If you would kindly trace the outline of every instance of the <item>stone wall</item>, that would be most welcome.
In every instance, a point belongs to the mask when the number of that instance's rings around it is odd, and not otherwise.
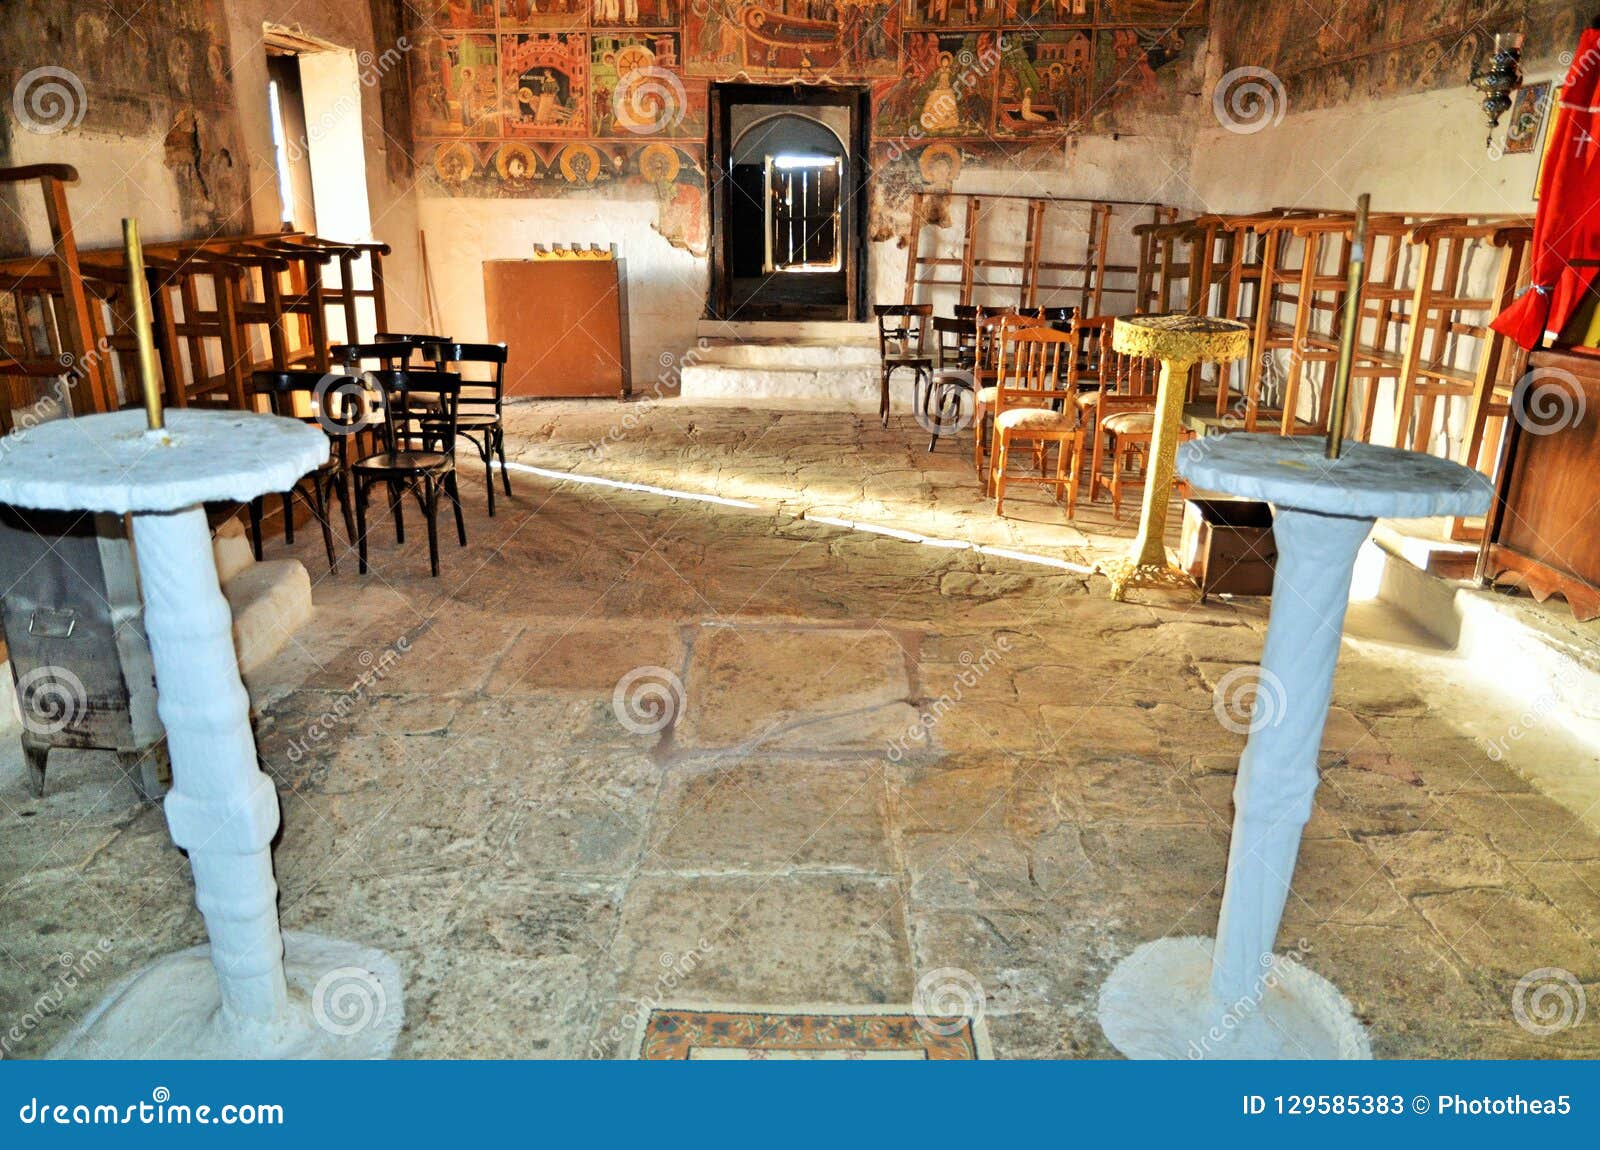
[[[68,194],[80,247],[119,245],[121,217],[137,216],[147,242],[277,230],[280,216],[268,105],[263,35],[266,24],[290,26],[329,52],[349,54],[358,80],[350,100],[333,111],[339,121],[357,117],[368,155],[366,191],[373,235],[396,248],[387,266],[394,326],[416,322],[410,305],[422,298],[416,264],[416,207],[410,172],[404,97],[404,43],[392,2],[303,5],[289,0],[159,0],[143,5],[76,5],[60,0],[7,0],[5,37],[0,37],[0,77],[9,113],[0,119],[0,166],[53,162],[75,165],[82,179]],[[0,210],[0,246],[8,253],[39,249],[48,234],[38,196],[8,192],[10,211]],[[385,85],[383,59],[395,65],[394,79]],[[375,38],[376,20],[398,43]],[[331,126],[313,123],[312,134]]]

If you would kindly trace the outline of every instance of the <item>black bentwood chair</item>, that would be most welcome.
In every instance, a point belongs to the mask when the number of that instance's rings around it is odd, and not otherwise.
[[[313,371],[256,370],[252,373],[251,394],[265,399],[271,414],[298,419],[330,433],[330,459],[298,480],[289,490],[281,493],[285,542],[294,544],[294,500],[297,496],[307,507],[322,531],[330,571],[336,574],[338,569],[329,516],[330,497],[338,497],[348,537],[354,537],[344,436],[336,415],[317,412],[323,375]],[[264,497],[257,497],[248,504],[252,549],[258,562],[263,556],[262,525]],[[296,404],[297,396],[304,396],[303,409]]]
[[[932,317],[932,304],[878,304],[873,309],[879,328],[880,372],[880,419],[885,428],[889,427],[890,383],[894,372],[904,369],[913,371],[913,414],[918,410],[920,395],[921,405],[925,410],[931,390],[933,357],[923,349],[927,321]]]
[[[933,452],[943,431],[946,407],[953,407],[958,426],[963,397],[972,399],[975,389],[976,347],[976,325],[970,318],[933,317],[936,361],[932,374],[933,396],[926,409],[932,423],[928,451]]]
[[[458,375],[461,384],[459,401],[458,434],[476,448],[484,465],[489,516],[495,515],[494,459],[499,459],[504,490],[508,498],[511,494],[505,456],[502,414],[504,370],[507,358],[507,345],[503,343],[483,344],[440,342],[426,345],[422,352],[438,371],[448,371],[450,365],[480,364],[489,366],[489,379],[476,379]]]
[[[362,573],[367,571],[367,505],[372,484],[386,483],[398,543],[404,543],[403,500],[408,493],[415,497],[427,522],[431,572],[436,578],[439,573],[437,522],[439,497],[446,496],[452,503],[460,546],[467,542],[454,462],[460,383],[458,376],[442,372],[403,369],[370,372],[367,377],[385,394],[384,451],[357,461],[351,469],[355,492],[359,566]]]
[[[395,340],[361,344],[335,344],[330,349],[330,358],[333,363],[343,368],[349,373],[358,373],[369,363],[376,363],[380,369],[390,370],[406,366],[417,345],[408,342]]]

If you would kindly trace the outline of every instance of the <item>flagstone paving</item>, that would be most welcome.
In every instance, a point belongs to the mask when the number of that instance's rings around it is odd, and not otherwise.
[[[1215,930],[1243,724],[1223,703],[1260,652],[1265,604],[1156,596],[1115,604],[1086,569],[1130,538],[1136,509],[1114,524],[1103,501],[1070,522],[1048,497],[1027,493],[998,521],[975,490],[965,438],[934,453],[908,418],[883,432],[870,417],[709,407],[557,403],[510,408],[512,457],[523,465],[740,501],[745,507],[517,472],[494,520],[484,514],[481,474],[463,463],[470,546],[443,544],[443,576],[430,580],[420,537],[399,548],[382,519],[374,527],[374,573],[327,575],[318,539],[293,548],[316,580],[317,619],[252,684],[261,759],[280,789],[284,827],[275,854],[284,926],[355,939],[393,952],[406,978],[401,1056],[625,1056],[639,1003],[909,1005],[921,978],[954,968],[976,979],[998,1057],[1110,1056],[1094,1018],[1096,991],[1115,962],[1146,939]],[[1600,834],[1469,737],[1410,665],[1370,641],[1346,650],[1323,754],[1324,778],[1279,941],[1349,996],[1380,1057],[1600,1057]],[[58,752],[45,798],[33,798],[8,745],[0,794],[0,1033],[7,1056],[40,1056],[121,975],[204,936],[185,859],[169,844],[160,808],[140,806],[108,755]],[[1589,1003],[1586,1020],[1544,1034],[1523,978],[1548,967],[1568,972]],[[874,534],[849,523],[980,545],[1022,557]],[[1490,704],[1462,694],[1460,712]]]

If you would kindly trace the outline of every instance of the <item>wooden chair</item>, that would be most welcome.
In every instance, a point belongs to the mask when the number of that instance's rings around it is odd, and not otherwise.
[[[936,361],[932,376],[933,397],[928,412],[932,421],[931,435],[928,450],[933,451],[942,432],[946,407],[953,403],[958,426],[963,396],[973,396],[975,391],[976,339],[975,325],[971,320],[958,317],[935,317],[933,321]]]
[[[473,344],[437,342],[424,345],[421,353],[439,371],[448,371],[450,364],[476,364],[489,365],[492,378],[487,380],[461,379],[458,419],[458,435],[468,440],[477,449],[485,469],[488,515],[495,515],[495,485],[493,481],[493,462],[498,457],[505,494],[508,498],[511,494],[505,455],[502,411],[504,372],[507,359],[507,344]]]
[[[1109,455],[1111,470],[1109,485],[1114,519],[1119,519],[1124,489],[1137,468],[1140,477],[1131,485],[1142,488],[1149,464],[1154,434],[1155,412],[1160,364],[1112,352],[1111,375],[1114,389],[1103,394],[1099,407],[1091,472],[1091,501],[1096,497],[1101,485],[1105,456]],[[1193,429],[1180,428],[1179,438],[1182,442],[1194,437]]]
[[[383,257],[391,254],[390,246],[381,242],[345,243],[305,235],[301,242],[326,249],[337,261],[339,269],[338,285],[329,285],[324,278],[321,293],[322,304],[339,316],[344,329],[343,338],[346,343],[360,341],[360,301],[371,300],[375,332],[382,332],[387,326],[386,303],[382,265]],[[364,289],[356,285],[356,270],[360,260],[367,265],[369,286]]]
[[[988,433],[996,397],[996,387],[1000,371],[1000,336],[1007,327],[1030,327],[1047,326],[1043,318],[1020,315],[1015,310],[979,308],[975,310],[974,330],[975,391],[974,396],[974,463],[976,475],[987,491],[991,488],[985,469],[989,455]]]
[[[111,367],[98,350],[64,186],[78,181],[77,170],[65,164],[42,164],[0,169],[0,186],[36,183],[41,193],[51,240],[48,253],[13,261],[14,269],[0,275],[0,293],[12,293],[21,339],[16,345],[0,340],[0,432],[11,431],[11,411],[31,408],[45,399],[39,393],[40,382],[67,379],[67,399],[76,415],[116,410],[121,405]],[[37,329],[31,321],[36,311]]]
[[[1083,316],[1076,319],[1072,329],[1078,339],[1074,351],[1080,391],[1074,402],[1078,412],[1078,422],[1087,440],[1097,422],[1097,411],[1103,393],[1114,388],[1106,385],[1115,378],[1111,375],[1114,363],[1111,342],[1115,316]]]
[[[1078,393],[1075,349],[1078,338],[1071,332],[1060,332],[1044,326],[1004,329],[999,336],[1000,352],[994,404],[995,458],[992,472],[996,515],[1003,515],[1006,487],[1016,481],[1054,485],[1058,502],[1066,498],[1070,518],[1075,508],[1075,499],[1067,493],[1071,481],[1067,464],[1079,436],[1075,401]],[[1008,470],[1012,449],[1017,443],[1030,443],[1040,475],[1009,475]],[[1045,474],[1049,445],[1056,445],[1057,459],[1054,477]],[[1067,379],[1062,379],[1062,367],[1066,367]]]
[[[1516,356],[1508,354],[1505,339],[1488,326],[1489,320],[1510,302],[1525,279],[1524,252],[1532,234],[1531,227],[1498,221],[1478,224],[1424,225],[1413,230],[1411,240],[1421,253],[1410,311],[1411,322],[1403,349],[1395,392],[1392,445],[1476,464],[1481,442],[1484,395],[1492,390]],[[1465,436],[1453,436],[1447,414],[1452,401],[1466,404],[1469,418]],[[1486,284],[1475,287],[1474,254],[1489,264]]]
[[[337,561],[329,515],[330,496],[338,497],[348,538],[357,535],[352,518],[348,463],[345,457],[343,438],[335,424],[328,461],[299,479],[290,490],[281,493],[285,543],[294,544],[294,501],[297,496],[321,528],[330,571],[337,574]],[[264,400],[270,414],[297,419],[329,429],[329,420],[338,418],[322,409],[318,392],[323,375],[313,371],[256,370],[251,375],[251,394]],[[248,504],[252,547],[258,562],[263,556],[262,525],[264,497],[257,497]]]
[[[890,383],[893,372],[905,369],[914,371],[913,396],[913,411],[917,411],[919,387],[924,410],[930,397],[933,359],[924,349],[927,322],[932,316],[932,304],[877,304],[873,310],[877,319],[880,356],[880,418],[885,429],[889,425]]]
[[[1152,435],[1160,363],[1116,352],[1111,344],[1111,326],[1096,329],[1102,341],[1094,404],[1080,416],[1079,457],[1087,461],[1091,503],[1097,500],[1105,483],[1104,472],[1107,451],[1111,454],[1112,470],[1110,482],[1114,518],[1119,517],[1122,488],[1126,485],[1131,452],[1137,453]]]
[[[411,347],[415,355],[420,355],[425,360],[430,358],[423,354],[429,346],[452,343],[452,337],[445,335],[433,335],[422,333],[412,333],[380,331],[374,335],[373,344],[405,344]]]
[[[369,372],[369,378],[385,395],[384,451],[359,460],[351,468],[355,494],[359,571],[367,573],[367,504],[372,484],[386,483],[398,543],[404,543],[403,500],[408,493],[415,497],[427,522],[431,573],[436,578],[439,573],[437,526],[438,503],[442,494],[452,502],[460,546],[466,546],[466,535],[456,475],[454,456],[461,379],[452,373],[403,369]]]
[[[418,345],[403,341],[392,340],[361,344],[338,344],[329,349],[330,360],[333,364],[344,368],[348,373],[359,374],[367,363],[377,363],[380,370],[392,371],[404,367],[410,360]]]
[[[319,371],[329,370],[327,306],[323,285],[323,268],[335,261],[336,253],[320,246],[303,242],[299,237],[285,236],[239,243],[236,250],[258,254],[279,261],[278,267],[262,269],[260,307],[271,326],[269,333],[276,368],[283,370],[292,363],[305,363]]]

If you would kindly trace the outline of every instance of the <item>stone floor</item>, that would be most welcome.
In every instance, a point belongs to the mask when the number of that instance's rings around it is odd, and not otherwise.
[[[284,826],[276,857],[284,926],[355,939],[393,952],[407,981],[402,1056],[581,1057],[627,1054],[638,1003],[909,1004],[920,976],[956,968],[978,981],[998,1057],[1109,1056],[1094,1017],[1096,991],[1115,961],[1149,938],[1213,931],[1220,899],[1240,726],[1215,704],[1260,653],[1263,605],[1162,597],[1116,605],[1081,569],[1132,534],[1100,505],[1070,524],[1046,497],[1021,496],[1001,522],[976,495],[960,448],[929,454],[909,419],[884,433],[869,416],[567,402],[512,409],[512,450],[523,465],[719,497],[715,503],[518,471],[496,519],[485,517],[481,482],[466,483],[471,546],[444,545],[442,578],[429,579],[420,531],[401,549],[379,523],[373,574],[327,576],[317,541],[294,548],[316,578],[317,619],[253,686],[262,759],[280,788]],[[1600,834],[1466,734],[1458,717],[1493,704],[1464,694],[1442,706],[1437,679],[1401,655],[1427,642],[1367,609],[1354,613],[1323,754],[1324,775],[1281,936],[1350,997],[1381,1057],[1600,1057]],[[159,809],[139,806],[108,755],[58,753],[45,799],[32,798],[7,744],[0,787],[0,1041],[9,1056],[39,1056],[124,972],[203,937],[186,863],[169,842]],[[1570,972],[1585,988],[1587,1019],[1549,1034],[1518,1023],[1518,980],[1548,967]],[[861,530],[838,520],[917,534],[938,546]]]

